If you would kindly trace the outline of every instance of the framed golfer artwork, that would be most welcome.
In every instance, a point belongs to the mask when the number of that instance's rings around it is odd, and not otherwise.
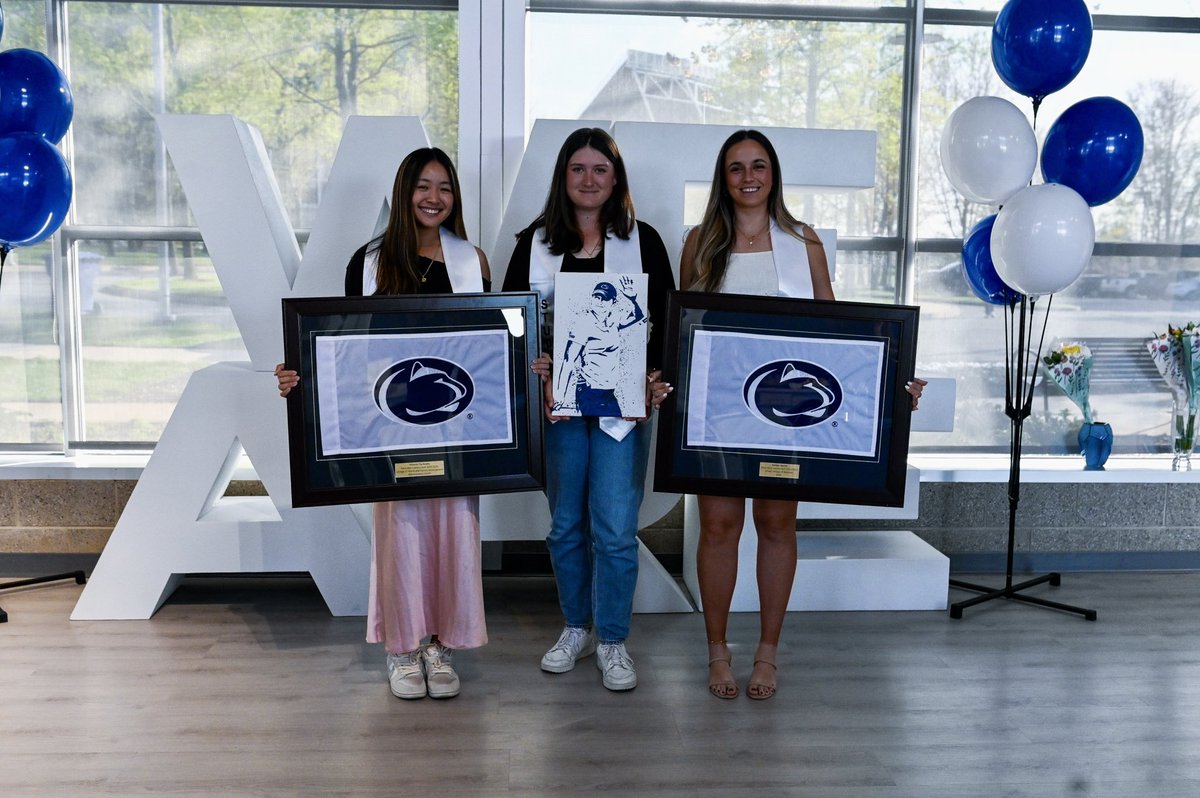
[[[300,373],[300,384],[287,396],[293,506],[305,506],[535,490],[543,487],[540,384],[527,365],[538,354],[536,294],[506,293],[284,299],[283,310],[286,364]]]
[[[903,505],[912,400],[904,387],[913,375],[919,309],[905,306],[673,291],[668,300],[664,379],[676,386],[674,397],[660,408],[654,484],[657,491],[885,506]]]
[[[648,279],[645,274],[560,273],[555,277],[555,305],[553,325],[553,414],[561,416],[640,417],[646,414],[646,347],[649,330],[647,299]]]

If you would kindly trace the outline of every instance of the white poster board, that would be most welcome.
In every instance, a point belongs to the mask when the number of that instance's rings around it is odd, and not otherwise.
[[[566,416],[617,417],[640,417],[645,415],[646,351],[649,328],[649,315],[647,305],[648,278],[645,274],[561,273],[555,279],[554,352],[553,380],[554,414]]]

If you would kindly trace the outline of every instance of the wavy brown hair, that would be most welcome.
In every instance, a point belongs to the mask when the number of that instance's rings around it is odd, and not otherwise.
[[[437,162],[445,168],[450,179],[454,198],[454,207],[442,225],[460,238],[467,238],[463,222],[460,184],[455,167],[447,154],[438,147],[416,149],[407,155],[398,168],[394,182],[388,223],[382,235],[368,244],[368,251],[378,251],[375,295],[388,295],[416,293],[420,279],[417,266],[419,259],[418,224],[412,198],[423,169],[432,162]]]
[[[717,291],[723,280],[735,234],[733,201],[727,187],[725,177],[725,159],[731,147],[750,139],[761,145],[768,155],[772,177],[772,184],[768,197],[768,211],[772,220],[787,233],[809,244],[820,244],[819,239],[807,232],[807,227],[790,213],[783,200],[783,181],[777,153],[768,138],[756,129],[738,130],[728,137],[722,146],[717,158],[708,201],[698,232],[693,285],[684,288],[698,287],[706,291]]]
[[[628,239],[635,219],[633,202],[629,191],[626,169],[615,140],[605,131],[599,128],[581,128],[568,136],[558,154],[543,212],[517,236],[544,225],[543,241],[549,244],[550,250],[555,255],[577,252],[583,245],[582,235],[576,223],[573,204],[567,194],[566,175],[569,159],[580,149],[590,147],[600,153],[613,164],[615,180],[612,194],[601,209],[601,229],[606,237],[609,230],[624,241]]]

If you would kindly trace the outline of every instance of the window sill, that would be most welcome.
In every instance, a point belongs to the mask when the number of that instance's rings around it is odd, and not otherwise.
[[[1103,471],[1083,471],[1081,458],[1077,456],[1047,456],[1027,457],[1022,460],[1021,478],[1023,483],[1182,483],[1200,482],[1200,471],[1176,472],[1170,469],[1171,457],[1164,454],[1149,456],[1115,456],[1110,458]],[[0,479],[14,480],[25,479],[138,480],[151,454],[150,453],[91,453],[68,456],[59,454],[0,454]],[[915,454],[909,457],[909,464],[920,469],[922,482],[1007,482],[1009,464],[1007,456],[993,454],[983,455],[957,454],[949,455]],[[232,478],[238,480],[257,480],[258,476],[248,458],[243,455]],[[1200,469],[1200,452],[1196,463]]]
[[[67,480],[139,480],[150,457],[150,452],[129,453],[92,453],[71,455],[18,453],[0,454],[0,480],[62,479]],[[257,475],[248,458],[243,455],[240,460],[233,476],[234,480],[258,480]]]

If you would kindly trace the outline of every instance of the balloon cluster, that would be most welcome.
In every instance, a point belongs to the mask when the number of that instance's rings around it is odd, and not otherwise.
[[[50,237],[63,222],[72,197],[72,179],[66,162],[55,145],[61,140],[72,120],[73,100],[67,81],[61,70],[42,53],[26,49],[11,49],[0,52],[0,266],[12,248],[36,244]],[[3,33],[3,17],[0,9],[0,37]]]
[[[1070,106],[1051,126],[1043,142],[1041,157],[1042,184],[1030,185],[1037,161],[1035,132],[1022,111],[1005,99],[986,96],[969,99],[952,112],[942,133],[940,152],[942,165],[952,185],[970,201],[1000,206],[999,212],[980,221],[965,238],[961,257],[967,284],[983,302],[1006,305],[1024,294],[1033,297],[1062,291],[1078,278],[1090,259],[1096,232],[1090,208],[1111,201],[1131,183],[1140,166],[1144,145],[1142,129],[1133,111],[1113,97],[1093,97]],[[1009,0],[994,20],[991,45],[993,63],[1003,82],[1015,91],[1032,99],[1034,121],[1043,98],[1067,85],[1082,69],[1092,42],[1092,20],[1083,0]]]

